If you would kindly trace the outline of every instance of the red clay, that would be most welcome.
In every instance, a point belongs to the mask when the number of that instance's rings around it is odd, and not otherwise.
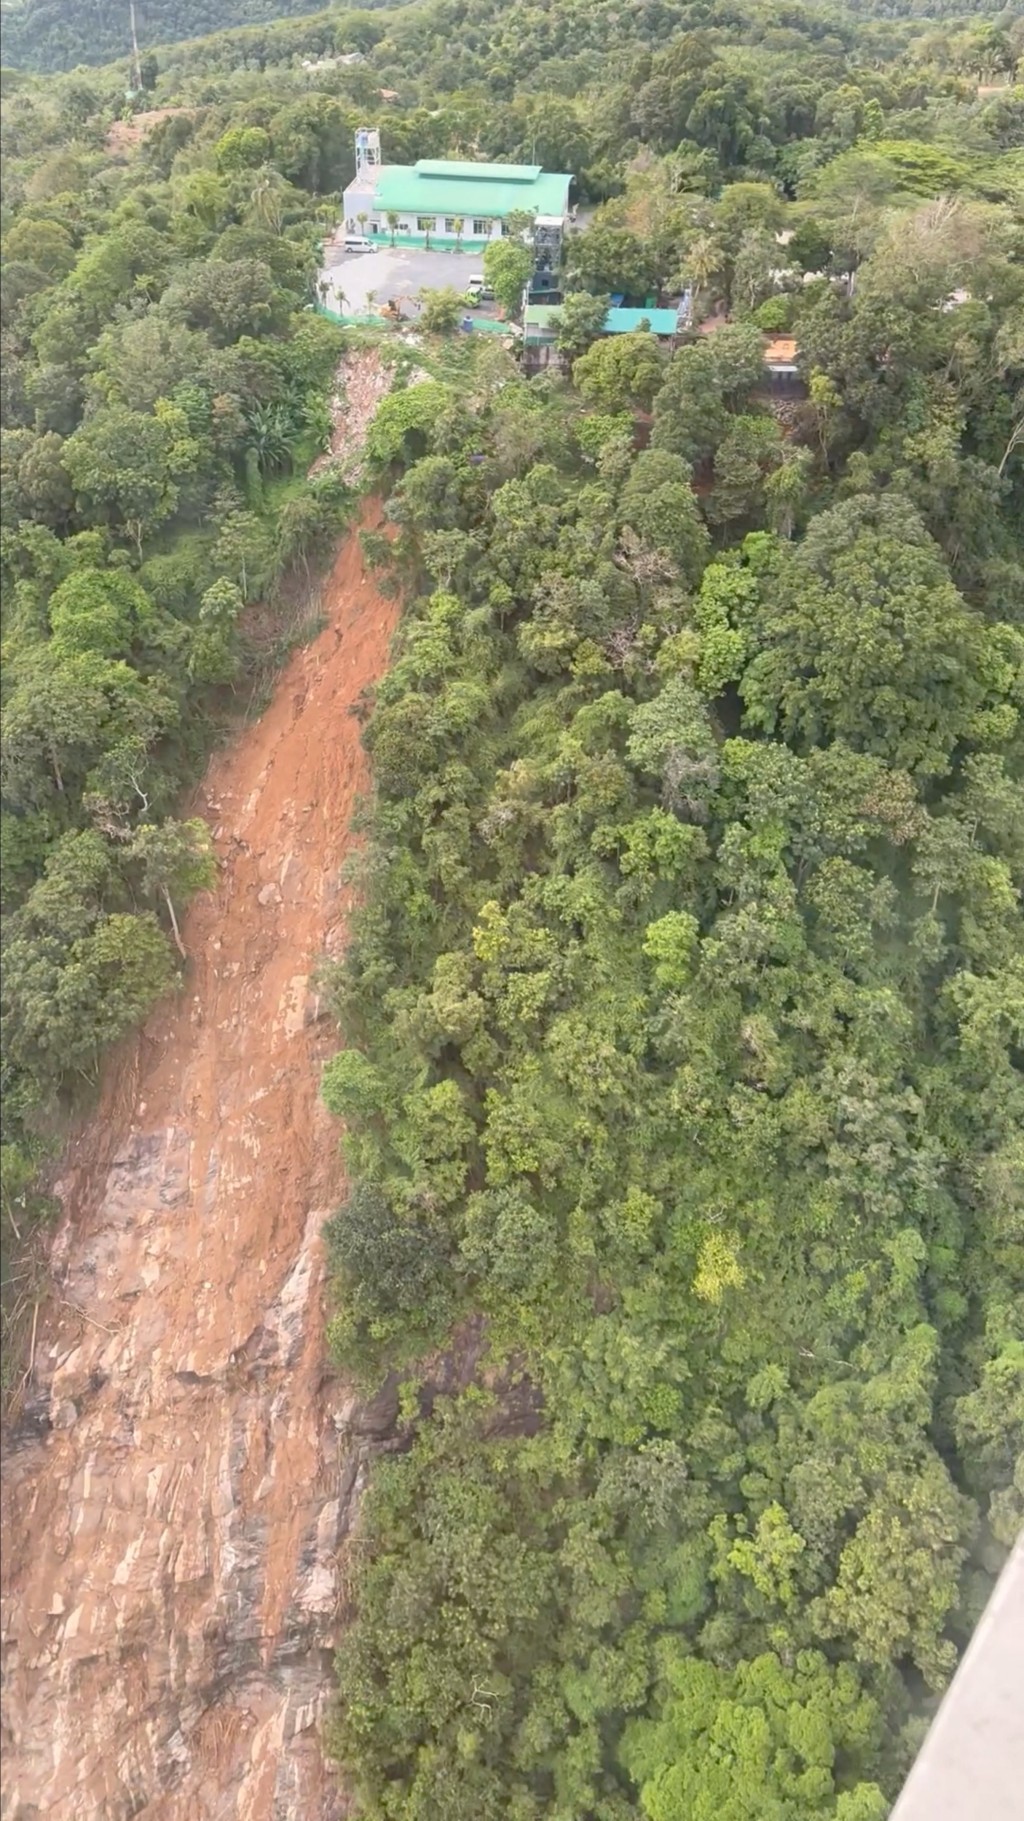
[[[71,1148],[59,1189],[66,1214],[54,1251],[58,1294],[38,1324],[34,1394],[49,1399],[50,1433],[11,1454],[4,1483],[4,1817],[61,1821],[323,1821],[336,1801],[318,1751],[316,1725],[326,1688],[322,1646],[334,1641],[339,1516],[337,1435],[324,1386],[319,1229],[340,1195],[337,1132],[318,1100],[319,1065],[337,1041],[320,1017],[311,977],[319,958],[342,943],[351,896],[339,881],[353,801],[368,779],[352,704],[384,671],[398,610],[365,575],[356,532],[346,540],[323,593],[329,627],[287,664],[267,713],[213,760],[195,809],[209,819],[222,865],[217,889],[193,903],[182,929],[190,958],[184,990],[109,1069],[98,1113]]]
[[[130,120],[116,120],[109,127],[106,138],[106,149],[113,153],[125,152],[139,146],[153,129],[167,119],[182,115],[192,115],[196,110],[185,107],[165,107],[137,112]]]

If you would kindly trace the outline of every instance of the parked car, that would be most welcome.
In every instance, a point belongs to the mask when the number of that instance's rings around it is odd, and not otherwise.
[[[374,244],[369,238],[358,236],[345,236],[342,244],[344,251],[357,253],[370,252],[374,251]]]
[[[466,297],[469,302],[475,304],[486,301],[493,301],[494,295],[493,289],[487,283],[483,275],[471,275],[467,284]]]

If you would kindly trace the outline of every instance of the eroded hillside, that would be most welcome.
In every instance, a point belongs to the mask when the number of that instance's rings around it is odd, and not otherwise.
[[[217,889],[194,903],[183,932],[190,959],[185,987],[109,1072],[98,1112],[72,1149],[59,1190],[66,1216],[58,1244],[56,1297],[36,1337],[33,1380],[6,1475],[3,1574],[5,1662],[4,1816],[107,1821],[143,1813],[152,1821],[319,1820],[333,1809],[314,1729],[325,1685],[323,1651],[333,1643],[338,1548],[358,1460],[346,1457],[341,1386],[325,1389],[319,1232],[339,1190],[336,1128],[317,1101],[318,1061],[335,1039],[322,1017],[312,978],[319,956],[343,942],[349,898],[339,879],[350,812],[366,775],[352,704],[383,671],[397,611],[366,578],[356,533],[344,544],[325,591],[326,630],[288,664],[267,713],[211,764],[196,809],[209,819],[221,863]]]

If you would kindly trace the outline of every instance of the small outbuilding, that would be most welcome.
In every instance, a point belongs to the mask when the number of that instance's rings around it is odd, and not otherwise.
[[[613,306],[605,318],[605,335],[630,335],[641,328],[646,328],[661,341],[673,341],[680,330],[680,313],[676,310],[622,310]],[[523,317],[523,340],[529,349],[553,345],[559,310],[558,304],[531,304]]]
[[[772,335],[765,338],[764,360],[773,393],[783,396],[801,396],[804,391],[804,384],[797,360],[798,347],[794,337],[787,335]]]
[[[660,339],[670,340],[677,334],[679,326],[678,311],[674,308],[633,308],[611,307],[605,320],[604,333],[610,335],[629,333],[645,328]]]
[[[663,342],[673,343],[681,330],[680,310],[676,308],[628,308],[613,306],[606,315],[603,333],[610,336],[630,333],[645,328]],[[556,337],[556,321],[560,306],[531,305],[524,311],[523,328],[523,344],[526,351],[534,351],[534,358],[542,364],[545,358],[541,350],[553,348]]]

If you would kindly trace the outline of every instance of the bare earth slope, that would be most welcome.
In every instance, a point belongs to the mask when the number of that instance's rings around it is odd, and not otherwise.
[[[43,1433],[12,1450],[5,1469],[3,1579],[4,1695],[3,1814],[7,1821],[227,1821],[324,1821],[336,1806],[315,1738],[337,1608],[336,1556],[354,1464],[324,1390],[319,1229],[340,1191],[336,1129],[317,1101],[318,1060],[335,1045],[309,981],[318,957],[343,941],[347,896],[337,877],[354,797],[366,782],[357,722],[347,709],[383,671],[398,610],[367,580],[353,533],[324,591],[330,626],[288,664],[267,713],[211,764],[199,805],[213,826],[222,865],[218,888],[193,904],[183,931],[191,961],[181,997],[157,1012],[137,1046],[110,1069],[98,1114],[72,1149],[60,1189],[66,1216],[57,1245],[58,1302],[39,1326],[31,1401]]]

